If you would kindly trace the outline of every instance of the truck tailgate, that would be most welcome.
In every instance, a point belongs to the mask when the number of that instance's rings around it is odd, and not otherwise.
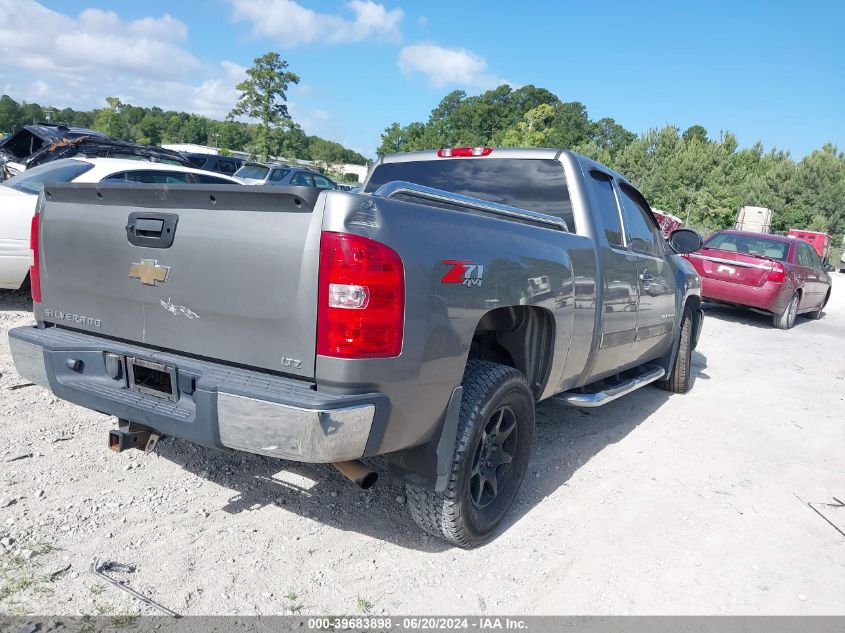
[[[311,213],[319,191],[302,187],[272,188],[228,186],[94,185],[51,185],[46,188],[40,221],[42,303],[39,317],[44,321],[164,349],[307,377],[314,375],[320,218]]]

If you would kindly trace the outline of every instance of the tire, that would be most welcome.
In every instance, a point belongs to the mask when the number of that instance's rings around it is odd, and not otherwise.
[[[693,325],[692,312],[685,307],[681,325],[680,339],[676,356],[670,372],[666,379],[657,381],[656,384],[658,388],[675,393],[683,394],[688,392],[691,387],[691,361],[693,348],[692,341],[692,331]]]
[[[824,300],[818,310],[806,313],[804,316],[811,320],[819,320],[823,317],[824,311],[830,297],[831,290],[828,290]]]
[[[463,390],[454,455],[446,488],[442,493],[406,484],[408,507],[413,519],[424,531],[463,548],[471,548],[484,542],[503,520],[515,499],[529,462],[534,435],[534,398],[522,373],[511,367],[485,361],[470,360],[467,365],[462,382]]]
[[[800,295],[796,292],[794,293],[783,314],[775,314],[773,317],[773,324],[775,328],[786,330],[791,329],[794,325],[797,317],[797,313]]]

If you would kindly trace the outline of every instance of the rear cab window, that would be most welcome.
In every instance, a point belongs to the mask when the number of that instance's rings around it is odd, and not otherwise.
[[[564,220],[572,233],[576,229],[571,201],[562,163],[552,159],[481,158],[477,159],[440,159],[379,164],[374,170],[364,191],[371,193],[390,181],[406,181],[420,185],[553,216]]]

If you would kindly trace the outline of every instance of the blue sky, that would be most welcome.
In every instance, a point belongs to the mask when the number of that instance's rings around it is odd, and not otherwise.
[[[702,123],[714,137],[722,130],[734,131],[743,147],[761,139],[766,147],[788,148],[797,159],[829,140],[845,150],[845,2],[734,1],[640,2],[511,2],[468,0],[413,2],[406,0],[240,0],[113,2],[94,0],[0,0],[0,90],[20,99],[61,106],[93,107],[113,93],[139,105],[159,105],[221,116],[234,104],[234,85],[254,58],[270,50],[278,51],[303,80],[289,95],[293,114],[308,132],[332,138],[372,157],[382,131],[389,123],[423,120],[444,94],[458,87],[475,94],[500,82],[546,87],[564,100],[583,102],[594,120],[609,115],[635,133],[670,123],[682,127]]]

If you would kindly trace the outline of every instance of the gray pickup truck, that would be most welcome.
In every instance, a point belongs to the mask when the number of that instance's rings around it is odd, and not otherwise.
[[[108,439],[111,449],[151,448],[164,433],[222,450],[236,450],[303,462],[332,463],[364,488],[377,476],[359,459],[383,454],[393,474],[406,483],[409,511],[423,529],[464,548],[479,544],[493,532],[513,503],[531,455],[535,403],[553,397],[576,407],[597,407],[650,383],[681,394],[690,387],[690,359],[702,326],[699,277],[681,254],[700,248],[700,236],[683,228],[664,241],[643,196],[619,174],[572,151],[459,148],[386,157],[374,166],[360,194],[304,188],[76,184],[46,185],[33,224],[31,284],[37,325],[12,329],[9,342],[18,372],[59,397],[119,418]]]

